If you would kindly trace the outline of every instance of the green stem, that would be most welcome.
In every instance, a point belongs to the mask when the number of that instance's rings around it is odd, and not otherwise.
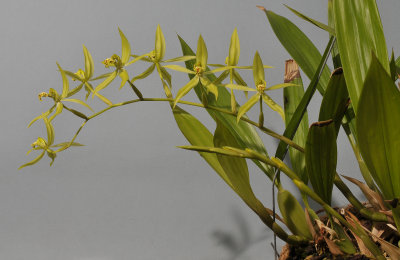
[[[382,213],[369,210],[358,200],[347,186],[342,180],[338,174],[336,173],[335,177],[334,182],[336,186],[348,200],[363,216],[373,221],[382,222],[387,222],[389,221],[386,215]]]
[[[367,167],[361,156],[358,146],[355,141],[355,139],[353,135],[347,125],[343,124],[343,128],[344,128],[348,138],[350,144],[356,157],[361,173],[369,188],[370,188],[375,191],[379,191],[378,190]]]
[[[291,170],[281,161],[278,159],[270,159],[254,151],[250,151],[251,155],[253,155],[248,157],[252,159],[257,159],[265,163],[277,168],[290,178],[299,189],[323,207],[326,212],[331,215],[338,219],[341,223],[343,225],[349,229],[362,239],[364,243],[370,251],[377,259],[382,260],[386,259],[382,254],[381,250],[377,246],[369,237],[367,233],[363,230],[359,228],[353,226],[346,220],[335,210],[326,203],[310,188]]]
[[[301,192],[302,199],[305,206],[305,209],[306,207],[311,218],[312,219],[319,219],[318,215],[315,212],[310,206],[308,201],[308,197],[305,193]]]
[[[288,138],[281,135],[263,126],[261,126],[257,123],[247,118],[243,117],[239,119],[259,128],[263,132],[267,134],[284,142],[290,146],[304,153],[304,148],[300,146]],[[100,115],[109,110],[115,107],[118,107],[130,104],[144,101],[167,102],[173,102],[175,99],[165,98],[144,98],[142,99],[136,99],[123,102],[114,104],[88,117],[88,121],[89,120]],[[217,111],[237,117],[237,113],[224,109],[217,107],[211,106],[207,106],[207,109],[211,109]],[[206,108],[203,104],[186,101],[179,100],[178,103],[197,107]]]

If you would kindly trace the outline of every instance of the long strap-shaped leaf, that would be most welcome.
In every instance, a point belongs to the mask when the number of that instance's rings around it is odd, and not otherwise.
[[[285,64],[285,77],[283,81],[297,84],[299,86],[294,86],[285,88],[283,92],[284,97],[284,101],[285,121],[287,127],[294,114],[304,94],[304,89],[302,80],[299,68],[297,64],[294,60],[288,60]],[[305,155],[301,152],[292,148],[289,148],[290,159],[293,169],[299,176],[303,182],[308,183],[308,178],[305,166]],[[308,120],[308,116],[307,111],[302,118],[302,120],[294,136],[293,141],[303,147],[305,147],[309,125]]]
[[[331,202],[333,185],[336,171],[337,158],[336,135],[336,129],[333,120],[329,120],[312,124],[308,133],[305,156],[306,154],[306,163],[308,175],[314,191],[330,206]]]
[[[283,135],[289,139],[293,139],[299,125],[307,109],[309,103],[317,87],[320,78],[335,40],[335,38],[331,37],[320,61],[320,63],[306,91],[304,95],[285,130]],[[275,157],[282,159],[285,157],[287,150],[288,146],[284,143],[280,142],[276,151]]]
[[[189,113],[182,109],[177,105],[173,110],[173,114],[179,128],[190,144],[195,145],[213,146],[213,135],[209,131],[202,123]],[[208,153],[200,153],[200,154],[211,167],[219,174],[221,178],[225,180],[230,187],[233,188],[231,183],[227,177],[224,170],[220,164],[216,155]]]
[[[321,54],[315,46],[307,36],[294,24],[290,20],[264,8],[259,6],[260,9],[264,11],[276,36],[282,45],[296,62],[307,76],[312,79],[316,72],[321,58]],[[319,92],[322,94],[324,93],[328,83],[330,74],[329,69],[325,66],[317,86]]]
[[[398,198],[400,195],[400,137],[400,92],[383,66],[373,54],[371,64],[367,74],[359,102],[357,118],[357,129],[360,151],[370,172],[386,199]]]
[[[242,199],[261,219],[266,225],[270,228],[282,239],[287,242],[293,244],[304,243],[308,240],[303,237],[293,235],[289,235],[279,226],[275,223],[270,214],[260,201],[256,197],[253,192],[250,185],[246,161],[242,158],[235,158],[213,153],[198,151],[207,162],[220,176]],[[208,147],[212,149],[222,149],[220,148],[214,148],[214,142],[216,146],[231,145],[238,145],[235,139],[228,129],[217,121],[217,129],[214,137],[204,125],[189,113],[177,106],[173,110],[174,116],[179,128],[186,138],[192,145],[202,147]]]
[[[252,126],[242,121],[238,123],[236,121],[236,117],[228,115],[212,110],[207,110],[210,115],[216,120],[217,119],[223,123],[230,131],[242,148],[249,148],[257,151],[260,153],[267,155],[267,152],[260,137]],[[224,108],[229,110],[231,107],[231,97],[229,92],[224,88],[218,88],[218,102],[215,98],[213,94],[208,94],[207,97],[209,105]],[[254,160],[257,166],[272,180],[274,173],[271,167],[263,163]],[[181,44],[183,55],[195,55],[193,51],[179,35],[178,37]],[[202,91],[198,85],[194,89],[199,99],[202,100]],[[185,62],[188,69],[192,69],[195,61],[191,60]],[[212,83],[217,79],[213,74],[207,74],[207,76]],[[193,74],[188,76],[192,78]],[[238,104],[236,108],[240,108]]]
[[[333,0],[333,6],[335,21],[335,27],[338,47],[350,97],[356,114],[359,100],[363,85],[371,60],[371,51],[375,52],[378,59],[388,73],[390,73],[387,48],[382,26],[376,2],[375,0]]]
[[[321,103],[318,121],[323,121],[331,119],[334,121],[336,134],[337,135],[339,131],[341,125],[342,119],[347,108],[349,103],[349,97],[342,69],[338,68],[333,72],[325,94]]]

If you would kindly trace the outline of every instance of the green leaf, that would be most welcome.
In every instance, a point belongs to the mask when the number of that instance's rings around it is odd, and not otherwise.
[[[393,81],[396,81],[398,77],[397,68],[395,59],[393,50],[392,49],[392,53],[389,65],[390,65],[390,74]]]
[[[349,97],[346,85],[345,76],[344,78],[343,70],[340,68],[334,71],[332,75],[321,104],[318,121],[323,121],[331,119],[334,121],[337,136],[341,125],[342,119],[349,103]]]
[[[261,96],[259,93],[257,93],[251,97],[246,103],[239,107],[237,117],[237,122],[239,122],[241,117],[247,112],[260,100]]]
[[[63,83],[63,87],[62,91],[61,98],[63,98],[67,96],[69,92],[69,85],[68,80],[65,73],[62,69],[58,63],[57,64],[58,68],[61,74]]]
[[[260,56],[259,55],[258,50],[255,54],[253,62],[253,76],[255,85],[257,86],[257,85],[265,83],[265,75],[262,61]]]
[[[177,106],[173,110],[173,114],[177,124],[180,130],[190,144],[196,146],[200,146],[213,147],[213,135],[209,131],[202,123],[189,113]],[[228,180],[225,172],[220,163],[216,155],[211,153],[204,153],[200,152],[200,154],[203,158],[220,176],[223,180]],[[232,187],[228,181],[227,183],[228,185]]]
[[[128,72],[124,69],[122,69],[120,73],[119,74],[119,75],[121,79],[121,83],[119,89],[121,89],[126,83],[129,79],[129,77]]]
[[[280,211],[287,227],[288,227],[293,234],[303,236],[311,240],[312,236],[308,227],[303,208],[293,195],[288,191],[284,189],[279,189],[277,199]]]
[[[115,79],[117,75],[117,71],[114,71],[114,72],[110,74],[107,78],[94,89],[94,94],[95,94],[106,87]]]
[[[334,43],[334,37],[331,37],[324,52],[325,53],[321,59],[317,69],[308,87],[290,121],[287,125],[283,135],[291,140],[293,138],[303,117],[307,110],[308,105],[312,98],[318,85],[319,81],[328,58],[330,52]],[[287,150],[287,144],[283,142],[280,142],[274,156],[282,160],[285,155]]]
[[[240,45],[239,38],[237,33],[237,29],[235,28],[232,34],[230,43],[228,59],[228,65],[230,66],[234,66],[238,64],[238,62],[240,54]]]
[[[332,120],[315,123],[311,125],[308,135],[305,150],[306,165],[308,176],[314,191],[330,206],[332,197],[333,183],[336,172],[337,157],[336,136],[335,126]]]
[[[200,34],[198,41],[196,56],[196,64],[200,64],[204,71],[207,65],[208,54],[206,46],[204,41],[201,35]]]
[[[268,10],[262,9],[265,12],[273,30],[278,39],[291,56],[297,63],[306,75],[311,79],[312,79],[316,72],[321,58],[321,54],[315,46],[303,32],[295,25],[291,21]],[[330,77],[330,73],[328,68],[325,66],[317,88],[322,95],[324,93]]]
[[[259,136],[254,127],[245,122],[241,121],[238,124],[234,116],[229,115],[213,110],[206,110],[214,120],[217,118],[223,123],[224,123],[234,136],[242,148],[249,148],[258,152],[266,155],[268,154]],[[230,109],[231,107],[231,97],[228,91],[224,88],[220,88],[218,91],[218,103],[213,95],[208,95],[208,103],[213,106]],[[252,160],[269,178],[273,179],[274,170],[269,166],[256,160]],[[194,53],[182,38],[178,35],[182,48],[183,55],[194,55]],[[199,85],[194,89],[200,101],[202,97],[202,92]],[[195,60],[186,61],[186,67],[192,69],[195,63]],[[207,76],[212,83],[217,79],[212,73],[205,76]],[[193,75],[189,75],[189,77],[193,77]],[[239,85],[246,85],[245,83]]]
[[[383,33],[383,29],[378,10],[377,5],[375,0],[355,0],[351,1],[343,0],[336,0],[333,2],[335,21],[335,28],[337,36],[337,42],[341,60],[349,94],[356,114],[358,113],[358,103],[362,89],[372,57],[371,50],[377,55],[378,59],[387,73],[390,72],[385,38]]]
[[[53,144],[54,140],[54,130],[53,126],[52,126],[50,121],[45,117],[43,117],[43,121],[44,120],[47,132],[47,145],[50,146]]]
[[[284,122],[285,120],[285,115],[283,110],[281,106],[274,101],[273,101],[271,97],[264,93],[262,95],[262,99],[266,105],[267,104],[272,110],[276,111],[282,118]]]
[[[332,35],[335,35],[335,30],[331,27],[315,20],[305,15],[290,7],[285,4],[283,5],[286,7],[295,14],[299,17],[303,19],[328,32]]]
[[[266,211],[264,206],[261,203],[256,197],[253,192],[250,184],[249,175],[247,164],[244,158],[233,157],[219,154],[217,154],[217,158],[225,172],[227,180],[225,180],[231,187],[243,200],[250,208],[262,217],[264,213],[266,218],[269,215]],[[230,132],[224,125],[224,124],[217,120],[217,127],[214,134],[214,138],[213,142],[215,147],[222,147],[229,146],[234,148],[238,148],[240,147],[235,138]]]
[[[184,86],[178,91],[175,98],[174,104],[173,106],[175,107],[179,100],[184,96],[199,83],[199,78],[200,77],[196,76],[193,78]]]
[[[170,69],[181,72],[189,74],[195,74],[195,72],[193,71],[178,65],[165,65],[162,67],[169,69]]]
[[[400,95],[399,91],[385,68],[373,54],[370,64],[370,67],[366,76],[358,107],[357,122],[357,131],[360,151],[371,174],[384,195],[385,199],[391,199],[400,197],[400,159],[400,149]]]
[[[165,39],[161,29],[160,25],[158,25],[156,31],[155,50],[155,56],[157,61],[161,60],[164,57],[166,48]]]
[[[61,101],[71,102],[79,104],[86,107],[87,108],[93,112],[95,111],[89,106],[89,105],[82,101],[78,99],[64,99]]]
[[[166,60],[160,61],[163,63],[178,62],[182,62],[190,60],[192,60],[196,59],[196,56],[192,56],[193,55],[189,56],[182,56]]]
[[[121,28],[118,28],[121,39],[122,52],[121,55],[121,62],[124,64],[126,64],[129,60],[131,53],[131,48],[129,42],[123,33],[120,29]]]
[[[244,86],[233,84],[226,84],[222,86],[232,89],[246,91],[257,91],[256,89],[252,88],[251,88]]]
[[[94,71],[94,63],[92,57],[90,53],[84,45],[83,44],[83,49],[85,60],[85,73],[86,79],[90,79],[93,75]]]
[[[340,58],[339,51],[337,45],[337,43],[335,43],[333,48],[332,51],[332,59],[335,70],[336,69],[342,66]],[[333,29],[335,26],[335,22],[333,6],[333,1],[335,0],[328,0],[328,26],[332,27]],[[333,36],[332,34],[329,36]]]
[[[398,231],[400,227],[400,207],[399,203],[396,203],[398,204],[393,207],[392,206],[392,210],[393,218],[397,228]],[[398,250],[400,250],[399,247]]]
[[[287,126],[291,120],[304,94],[304,89],[303,84],[298,66],[294,60],[287,60],[285,66],[285,82],[289,82],[298,85],[285,88],[283,92],[284,100],[285,124]],[[291,147],[290,146],[289,151],[290,160],[294,171],[301,179],[304,183],[308,183],[308,176],[305,167],[305,155],[301,152]],[[294,136],[293,141],[302,147],[305,147],[308,131],[309,124],[308,121],[308,116],[307,112],[305,112]]]
[[[300,87],[300,86],[293,83],[280,83],[282,84],[277,84],[270,87],[266,88],[266,91],[279,89],[289,87],[291,86]]]
[[[145,70],[145,71],[138,75],[132,78],[131,82],[133,83],[137,80],[139,79],[143,79],[150,75],[154,70],[155,68],[155,64],[152,64],[152,65]]]
[[[43,152],[37,157],[33,160],[23,165],[18,168],[19,170],[27,166],[33,165],[37,163],[37,162],[41,160],[45,153],[45,151],[41,151]]]
[[[344,228],[339,224],[334,221],[332,222],[334,231],[336,232],[338,236],[338,240],[334,242],[336,243],[335,244],[339,246],[342,251],[347,254],[356,254],[357,252],[356,248],[354,247],[353,243],[344,230]]]

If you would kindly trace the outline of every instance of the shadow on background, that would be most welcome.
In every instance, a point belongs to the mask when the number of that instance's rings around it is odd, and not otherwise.
[[[220,245],[227,250],[230,254],[229,260],[234,260],[239,258],[240,256],[254,245],[258,243],[266,240],[274,234],[267,229],[262,230],[260,234],[253,235],[250,229],[249,224],[239,209],[233,207],[231,216],[233,219],[236,230],[230,231],[217,229],[212,232],[212,236],[217,242]]]

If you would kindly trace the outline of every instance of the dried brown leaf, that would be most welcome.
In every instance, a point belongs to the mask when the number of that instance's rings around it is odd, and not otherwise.
[[[358,186],[363,193],[366,197],[367,199],[376,210],[387,210],[386,206],[385,205],[384,200],[380,194],[372,190],[364,183],[353,178],[347,176],[341,175],[349,181],[353,183]]]
[[[361,238],[357,235],[351,230],[350,231],[356,240],[360,253],[368,257],[373,258],[374,258],[374,256],[368,249],[365,245]],[[345,217],[349,224],[353,226],[355,228],[357,228],[357,224],[362,227],[361,223],[360,222],[351,212],[347,211]]]
[[[368,233],[372,235],[373,239],[378,241],[380,244],[382,249],[392,258],[389,258],[394,260],[396,259],[400,259],[400,248],[383,239],[378,236],[377,237],[374,233],[363,227]]]
[[[317,240],[318,236],[315,229],[311,219],[308,211],[306,207],[305,210],[305,214],[306,222],[308,226],[314,240]]]
[[[335,242],[326,237],[324,237],[324,239],[326,243],[331,254],[335,256],[342,255],[344,254],[339,247],[340,246],[337,246]]]

